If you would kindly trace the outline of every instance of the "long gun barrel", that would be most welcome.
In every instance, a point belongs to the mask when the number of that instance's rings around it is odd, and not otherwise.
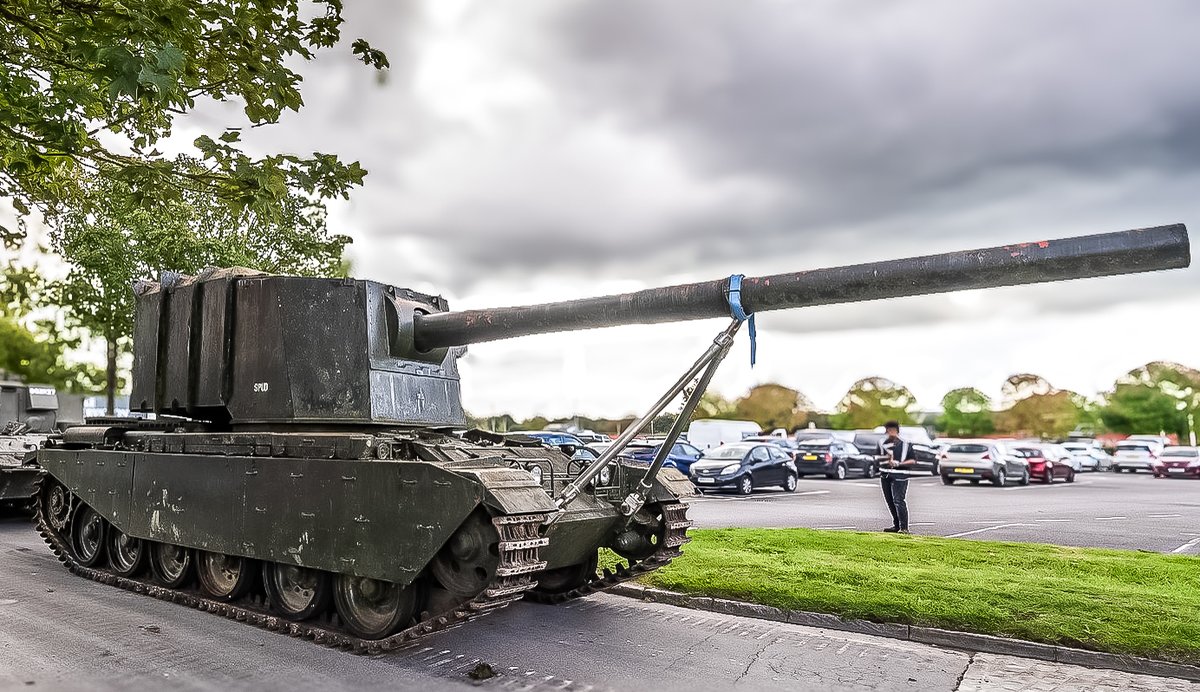
[[[740,300],[746,313],[983,288],[1125,274],[1186,267],[1190,264],[1189,239],[1184,224],[1170,225],[1054,240],[1032,242],[981,249],[743,279]],[[730,316],[729,278],[705,282],[657,288],[616,295],[525,306],[415,315],[415,343],[419,351],[537,334],[631,324],[649,324]]]

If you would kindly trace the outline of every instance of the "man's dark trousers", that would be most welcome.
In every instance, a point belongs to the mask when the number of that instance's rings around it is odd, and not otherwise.
[[[909,477],[904,475],[885,473],[881,475],[882,490],[893,519],[893,526],[898,529],[908,531],[908,517],[909,519],[906,497],[909,484]]]

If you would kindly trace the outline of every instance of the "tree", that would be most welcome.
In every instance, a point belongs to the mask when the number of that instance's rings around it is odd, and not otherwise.
[[[768,383],[755,386],[744,396],[738,399],[734,406],[734,416],[738,419],[750,420],[759,423],[765,431],[782,428],[790,431],[804,426],[807,422],[807,415],[814,407],[808,398],[796,390],[778,384]]]
[[[1186,438],[1189,426],[1188,417],[1200,413],[1200,372],[1175,363],[1155,361],[1130,371],[1118,379],[1100,412],[1100,417],[1104,424],[1114,431],[1130,434],[1163,432],[1177,434],[1181,440]]]
[[[9,199],[22,216],[36,209],[48,215],[79,202],[85,173],[97,173],[128,185],[137,201],[154,208],[190,192],[215,196],[236,210],[249,209],[264,217],[282,213],[291,192],[300,191],[321,198],[344,197],[367,173],[356,163],[346,164],[330,153],[249,155],[241,149],[239,126],[227,130],[215,138],[202,134],[194,143],[203,156],[203,168],[183,167],[157,150],[155,144],[171,134],[174,118],[193,109],[198,100],[240,100],[247,126],[275,124],[283,113],[301,108],[300,76],[291,66],[340,41],[342,0],[315,0],[316,13],[292,0],[268,0],[252,3],[147,1],[122,3],[45,0],[13,0],[0,5],[0,195]],[[389,65],[386,56],[361,39],[352,42],[352,52],[363,62],[382,71]],[[23,238],[23,228],[0,230],[5,245],[17,244]]]
[[[835,414],[831,419],[831,424],[838,429],[849,429],[872,428],[894,419],[904,425],[913,422],[912,412],[916,405],[916,398],[907,388],[881,377],[868,377],[854,383],[839,403]]]
[[[937,428],[953,437],[976,437],[991,433],[994,429],[990,398],[978,389],[969,387],[956,389],[949,392],[942,398],[943,415],[938,419]]]
[[[77,341],[64,337],[51,321],[34,319],[30,311],[40,301],[45,291],[45,283],[37,272],[29,268],[10,264],[3,268],[0,284],[0,373],[7,377],[14,376],[25,382],[50,385],[70,391],[92,391],[103,378],[96,368],[83,364],[69,363],[66,351],[78,345]]]
[[[719,394],[711,390],[704,393],[693,414],[693,419],[737,419],[737,414],[735,404],[726,399]]]
[[[114,175],[92,174],[82,192],[88,203],[62,212],[51,234],[53,249],[71,262],[67,277],[55,285],[54,302],[62,307],[66,327],[85,329],[107,343],[107,402],[111,413],[118,380],[117,359],[128,348],[133,329],[135,303],[132,288],[135,281],[156,276],[165,269],[193,274],[208,266],[239,266],[268,272],[306,275],[342,273],[342,255],[349,238],[327,232],[323,207],[293,192],[284,196],[280,213],[261,215],[251,209],[235,210],[206,192],[189,190],[151,211],[138,204],[131,186]],[[197,160],[180,157],[174,164],[182,171],[197,171],[203,168]]]
[[[1078,402],[1078,394],[1065,390],[1057,390],[1044,394],[1033,394],[1015,403],[1012,407],[998,413],[996,417],[996,427],[999,431],[1018,436],[1031,436],[1047,438],[1062,438],[1074,430],[1081,420],[1081,412]]]

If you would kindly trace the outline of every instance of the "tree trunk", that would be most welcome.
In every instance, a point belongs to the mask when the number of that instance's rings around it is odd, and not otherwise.
[[[109,334],[106,339],[107,352],[106,377],[106,415],[111,416],[115,415],[115,396],[117,373],[117,347],[116,338]]]

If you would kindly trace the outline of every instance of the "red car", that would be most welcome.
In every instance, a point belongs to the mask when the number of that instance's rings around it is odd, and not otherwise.
[[[1052,483],[1054,479],[1062,479],[1069,483],[1074,481],[1075,470],[1065,463],[1056,463],[1046,458],[1042,449],[1031,447],[1017,447],[1012,449],[1013,455],[1023,458],[1028,463],[1030,478],[1038,480],[1044,483]]]
[[[1158,459],[1155,460],[1152,469],[1155,477],[1180,476],[1200,478],[1200,451],[1197,447],[1179,446],[1171,446],[1164,448]]]

